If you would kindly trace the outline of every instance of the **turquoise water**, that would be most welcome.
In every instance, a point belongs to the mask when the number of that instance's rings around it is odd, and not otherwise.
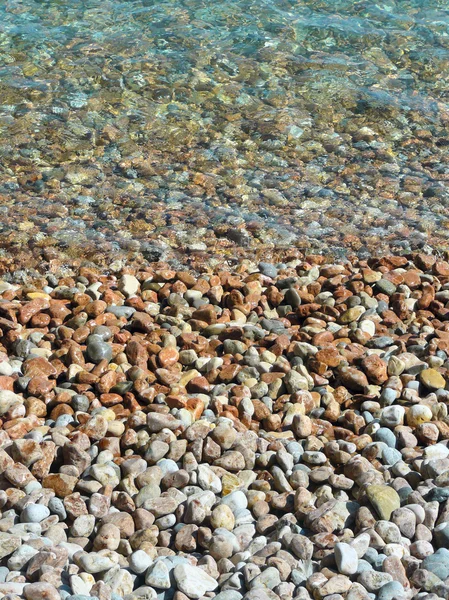
[[[448,213],[449,79],[449,8],[446,0],[368,2],[323,0],[229,1],[225,2],[118,0],[7,0],[0,3],[0,252],[3,257],[57,252],[89,258],[145,255],[149,259],[175,255],[231,256],[295,246],[339,253],[346,247],[362,256],[379,249],[406,250],[426,243],[446,249]]]

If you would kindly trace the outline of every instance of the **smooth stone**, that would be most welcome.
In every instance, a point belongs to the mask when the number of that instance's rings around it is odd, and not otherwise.
[[[278,273],[278,269],[273,265],[269,263],[264,262],[260,262],[258,265],[259,271],[264,275],[271,278],[271,279],[275,279]]]
[[[437,547],[444,547],[449,546],[449,523],[445,522],[437,525],[433,531],[433,536],[435,543]]]
[[[87,354],[89,359],[96,364],[100,363],[102,360],[111,361],[113,355],[112,348],[109,344],[105,342],[100,339],[97,339],[87,344]]]
[[[0,597],[3,598],[6,596],[14,598],[14,600],[18,597],[20,598],[23,594],[24,587],[29,584],[25,583],[13,582],[7,582],[3,583],[0,583]]]
[[[431,460],[432,459],[446,459],[449,455],[449,448],[441,443],[437,443],[436,445],[425,447],[423,456],[427,459]]]
[[[129,320],[136,311],[136,309],[132,307],[126,306],[118,306],[112,305],[107,307],[107,312],[109,312],[117,317],[124,317]]]
[[[243,596],[240,592],[236,590],[229,589],[219,592],[214,598],[214,600],[240,600],[244,597]]]
[[[393,428],[399,425],[402,425],[404,420],[405,411],[404,407],[397,405],[391,405],[393,406],[388,406],[382,409],[380,420],[381,425]]]
[[[10,376],[13,374],[14,370],[12,366],[5,360],[0,362],[0,376]]]
[[[229,529],[227,530],[232,531],[235,525],[236,521],[234,514],[230,506],[224,504],[220,504],[215,507],[211,514],[210,518],[210,522],[213,529],[222,528]]]
[[[415,405],[410,407],[408,412],[406,421],[409,427],[415,428],[424,423],[430,422],[433,417],[432,410],[428,406],[424,405]]]
[[[381,519],[388,521],[393,511],[400,507],[400,498],[397,492],[391,487],[384,485],[373,484],[368,486],[366,490],[367,495],[371,503],[379,515]]]
[[[356,552],[358,558],[360,559],[365,556],[365,554],[370,547],[371,539],[370,534],[363,532],[360,534],[351,541],[350,545]]]
[[[39,523],[45,519],[50,515],[50,511],[47,506],[39,504],[31,504],[24,509],[21,514],[20,517],[22,523]]]
[[[381,588],[388,583],[392,581],[392,576],[388,573],[381,572],[373,570],[367,570],[360,574],[357,579],[359,583],[365,587],[369,592],[375,592]]]
[[[427,387],[433,390],[444,389],[446,384],[444,377],[436,369],[430,368],[429,369],[425,369],[420,372],[419,377],[420,381]]]
[[[166,564],[163,560],[158,560],[149,567],[146,573],[145,580],[146,584],[159,589],[169,589],[171,586],[170,575],[169,570]]]
[[[112,589],[113,593],[110,600],[122,598],[133,591],[133,577],[129,571],[125,569],[121,569],[119,565],[117,565],[110,569],[101,577],[102,581]]]
[[[301,305],[301,298],[298,292],[295,288],[289,288],[286,292],[284,297],[284,301],[288,303],[291,307],[296,308]]]
[[[404,589],[401,583],[397,581],[391,581],[380,588],[377,592],[377,600],[396,600],[402,598],[404,595]]]
[[[246,509],[248,505],[248,501],[246,496],[242,490],[236,490],[225,496],[221,500],[221,504],[227,505],[233,511],[234,515],[241,510]]]
[[[37,582],[25,585],[23,589],[23,593],[26,600],[60,600],[60,595],[55,587],[49,583],[43,582]]]
[[[9,569],[13,571],[20,571],[39,551],[31,546],[24,544],[16,550],[8,560],[7,564]]]
[[[8,412],[11,407],[17,404],[23,404],[24,400],[23,397],[8,390],[0,390],[0,416],[1,416]]]
[[[149,586],[141,586],[133,590],[132,595],[128,596],[126,600],[166,600],[165,595],[160,596],[154,589]],[[174,589],[172,595],[167,596],[167,600],[171,600],[174,595]],[[110,599],[112,600],[112,595]]]
[[[54,497],[49,500],[48,507],[50,510],[50,512],[58,516],[60,521],[64,521],[67,517],[67,513],[62,500],[56,497]]]
[[[161,469],[163,476],[173,473],[178,472],[179,468],[176,462],[170,459],[164,459],[164,458],[159,460],[156,464]]]
[[[345,600],[375,600],[375,595],[368,592],[365,589],[361,584],[355,582],[351,587],[347,595],[346,596]]]
[[[373,570],[373,566],[367,561],[363,559],[359,559],[356,574],[358,575],[366,571]]]
[[[431,489],[425,497],[426,501],[431,502],[435,501],[441,504],[446,501],[449,497],[449,488],[436,487]]]
[[[380,349],[384,349],[394,344],[394,341],[392,337],[388,336],[381,336],[370,339],[366,344],[366,347],[371,348]],[[380,304],[379,302],[379,306],[380,308]],[[385,307],[388,308],[388,306]]]
[[[152,563],[153,561],[151,557],[147,553],[142,550],[137,550],[131,554],[128,559],[129,563],[129,567],[133,573],[135,573],[138,575],[145,572]]]
[[[442,580],[444,580],[449,577],[449,551],[445,548],[439,548],[435,553],[427,557],[422,561],[421,568],[425,569],[431,572]]]
[[[280,584],[281,582],[279,571],[274,567],[269,567],[261,573],[255,577],[250,581],[249,585],[251,589],[262,588],[271,590]]]
[[[79,562],[82,569],[88,573],[94,574],[111,569],[115,564],[111,559],[106,556],[101,555],[96,553],[90,553],[88,554],[84,554],[79,558]]]
[[[382,454],[382,459],[385,464],[391,466],[395,465],[397,462],[402,460],[402,454],[397,450],[393,448],[389,447],[383,449]]]
[[[375,432],[374,439],[384,443],[391,448],[395,448],[397,443],[397,439],[392,430],[385,427],[381,427]]]
[[[380,397],[380,401],[383,406],[389,406],[393,404],[398,396],[397,391],[392,388],[384,388],[381,393]]]
[[[397,288],[396,287],[391,281],[382,278],[378,281],[377,281],[375,285],[380,292],[390,296],[395,293]]]
[[[79,394],[75,394],[71,399],[70,404],[74,411],[76,411],[87,412],[89,408],[89,400],[86,395]]]
[[[388,364],[388,374],[391,376],[398,376],[402,374],[405,368],[405,364],[402,360],[395,356],[391,356],[389,359]]]
[[[355,548],[346,543],[338,543],[334,545],[335,561],[339,572],[345,575],[352,575],[357,572],[358,560],[358,556]]]
[[[128,274],[124,274],[121,278],[118,283],[118,289],[129,297],[135,295],[138,291],[140,287],[140,284],[138,280],[135,276]]]
[[[174,569],[174,576],[178,589],[187,596],[192,599],[198,599],[203,596],[208,592],[213,592],[218,586],[218,582],[204,571],[203,569],[187,564],[179,564]]]

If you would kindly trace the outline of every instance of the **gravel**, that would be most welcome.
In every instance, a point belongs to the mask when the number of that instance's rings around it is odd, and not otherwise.
[[[427,266],[424,254],[340,264],[326,263],[320,256],[271,268],[269,264],[195,276],[166,268],[123,273],[121,279],[84,268],[71,276],[25,286],[0,286],[1,337],[0,362],[0,597],[55,600],[72,598],[180,600],[216,597],[220,600],[336,600],[449,598],[449,440],[448,399],[449,340],[445,302],[434,298],[449,288],[449,264],[439,260]],[[358,309],[368,297],[374,312]],[[85,281],[97,292],[89,295]]]

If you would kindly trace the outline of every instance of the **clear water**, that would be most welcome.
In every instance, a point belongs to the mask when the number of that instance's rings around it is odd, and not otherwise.
[[[363,255],[386,248],[404,250],[427,243],[446,249],[449,217],[449,6],[446,0],[389,0],[382,2],[343,0],[228,0],[224,2],[192,0],[3,0],[0,4],[0,252],[3,257],[26,255],[33,259],[50,250],[87,258],[154,255],[154,244],[169,255],[235,256],[294,246],[338,253],[346,248]]]

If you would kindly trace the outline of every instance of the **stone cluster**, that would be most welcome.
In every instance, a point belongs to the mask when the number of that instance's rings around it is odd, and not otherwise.
[[[53,275],[22,286],[0,280],[0,597],[12,600],[119,600],[200,600],[342,600],[449,599],[449,389],[449,263],[423,253],[333,264],[314,254],[300,260],[198,274],[156,266],[115,276],[87,268],[58,279]]]

